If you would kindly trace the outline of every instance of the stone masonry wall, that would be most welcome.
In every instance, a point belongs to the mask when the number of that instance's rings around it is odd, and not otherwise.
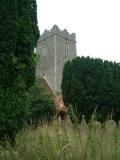
[[[37,67],[36,72],[37,76],[41,76],[45,74],[45,75],[47,79],[50,83],[52,87],[55,91],[59,91],[61,90],[61,86],[62,76],[63,67],[65,63],[68,59],[72,59],[76,57],[77,56],[76,51],[76,46],[75,35],[74,33],[70,34],[65,30],[62,31],[55,25],[50,31],[46,30],[44,32],[40,38],[38,42],[37,49],[36,51],[39,56],[40,54],[40,59],[37,65]],[[66,52],[66,45],[67,47],[67,55]]]
[[[64,37],[57,36],[57,90],[59,91],[61,89],[62,75],[64,64],[65,64],[67,60],[75,58],[77,56],[76,53],[76,43],[73,41],[69,39],[67,39]],[[68,52],[69,52],[66,56],[65,50],[65,48],[66,42],[69,47]]]
[[[38,77],[40,77],[44,75],[45,75],[45,76],[50,83],[53,89],[54,89],[55,84],[54,71],[54,38],[53,36],[48,38],[44,40],[43,40],[40,42],[38,42],[37,50],[37,54],[41,57],[39,57],[40,61],[39,59],[36,69],[36,73]]]

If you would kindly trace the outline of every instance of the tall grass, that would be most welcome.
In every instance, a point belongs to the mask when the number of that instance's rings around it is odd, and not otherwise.
[[[111,124],[108,128],[108,126],[105,128],[101,128],[100,124],[97,122],[91,122],[91,124],[89,128],[85,123],[86,122],[81,122],[81,124],[75,127],[72,124],[69,119],[66,122],[62,123],[54,122],[53,125],[49,126],[45,124],[41,126],[36,129],[35,130],[31,128],[24,131],[23,131],[17,135],[16,140],[16,144],[14,148],[12,148],[8,143],[7,148],[0,148],[0,160],[120,160],[120,128],[114,127]]]

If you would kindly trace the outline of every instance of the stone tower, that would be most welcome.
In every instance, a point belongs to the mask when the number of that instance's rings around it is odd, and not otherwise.
[[[38,41],[36,52],[40,55],[40,59],[37,65],[37,69],[36,71],[37,77],[41,77],[44,75],[47,80],[55,92],[59,92],[61,91],[61,87],[62,75],[63,67],[65,63],[68,59],[72,59],[76,57],[77,56],[76,51],[76,40],[75,33],[69,34],[65,28],[65,30],[61,30],[57,27],[59,26],[54,25],[52,29],[50,31],[46,30],[45,30]]]

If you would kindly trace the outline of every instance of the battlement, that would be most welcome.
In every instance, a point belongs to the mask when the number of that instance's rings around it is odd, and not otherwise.
[[[55,34],[63,37],[70,40],[75,41],[76,41],[76,37],[75,33],[70,34],[66,29],[62,30],[59,29],[57,25],[54,25],[51,30],[45,30],[44,32],[41,36],[39,40],[40,41],[41,41]]]
[[[44,32],[41,36],[37,44],[36,54],[40,55],[40,60],[37,65],[36,70],[37,76],[41,76],[46,75],[46,83],[48,80],[49,86],[55,91],[53,92],[57,93],[61,92],[61,90],[62,74],[64,65],[68,59],[71,60],[77,56],[76,51],[76,44],[75,35],[74,33],[70,34],[66,29],[62,30],[59,29],[57,25],[55,25],[49,30],[45,30]]]

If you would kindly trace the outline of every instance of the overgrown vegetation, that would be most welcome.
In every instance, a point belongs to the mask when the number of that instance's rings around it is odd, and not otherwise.
[[[69,119],[63,124],[57,123],[55,120],[52,126],[48,126],[45,124],[41,127],[39,127],[35,130],[31,129],[27,129],[24,131],[18,134],[16,138],[16,144],[14,148],[11,148],[9,143],[7,148],[0,148],[0,159],[5,160],[39,160],[71,160],[75,159],[76,160],[108,160],[106,159],[113,160],[119,160],[120,154],[120,128],[116,128],[115,126],[110,123],[110,125],[105,128],[101,128],[100,124],[97,123],[99,122],[92,121],[90,127],[91,125],[90,129],[83,120],[80,125],[76,127],[72,126],[72,125]]]
[[[120,67],[119,63],[104,61],[100,59],[95,59],[88,57],[78,57],[73,60],[66,63],[63,70],[62,91],[65,104],[68,104],[73,106],[73,108],[77,114],[77,116],[81,119],[82,114],[83,116],[84,114],[88,122],[93,112],[96,110],[97,115],[97,119],[101,121],[104,121],[108,118],[106,117],[112,115],[113,119],[117,121],[120,119]]]
[[[54,97],[50,96],[47,94],[45,89],[41,84],[41,83],[40,79],[36,79],[35,84],[30,88],[29,92],[31,104],[30,107],[30,116],[28,118],[32,124],[33,124],[36,128],[37,126],[40,121],[42,122],[44,120],[48,121],[48,123],[52,121],[53,117],[56,113],[56,111],[54,101]]]

